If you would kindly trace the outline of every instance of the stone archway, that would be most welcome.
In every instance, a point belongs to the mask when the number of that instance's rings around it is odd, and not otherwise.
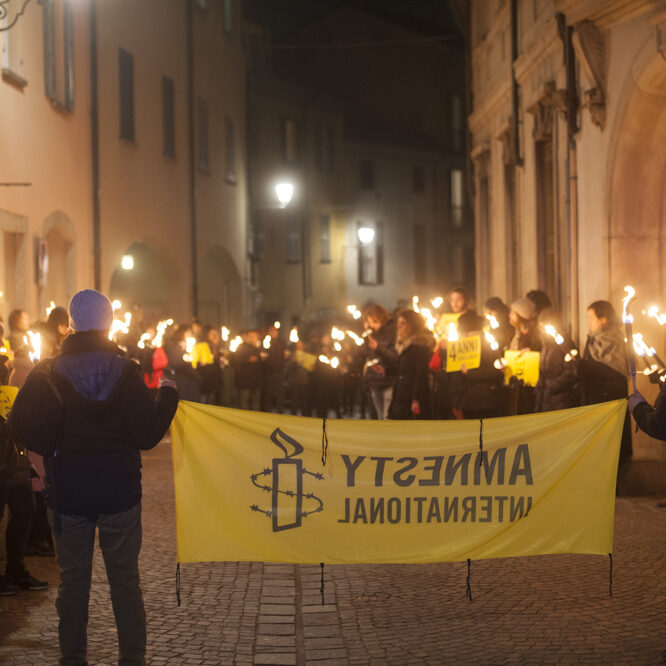
[[[209,249],[202,258],[199,267],[199,318],[202,323],[217,327],[225,325],[235,330],[242,328],[244,320],[243,307],[244,303],[243,282],[235,262],[229,252],[221,246],[216,246]]]
[[[138,241],[130,245],[124,254],[133,257],[133,267],[130,271],[118,265],[112,274],[109,290],[110,298],[120,300],[127,309],[139,305],[149,319],[156,319],[174,315],[174,294],[179,287],[180,275],[175,269],[175,264],[150,242]]]
[[[77,288],[77,265],[75,228],[69,218],[62,211],[55,211],[46,218],[43,224],[43,238],[46,245],[46,253],[48,260],[48,270],[45,276],[45,281],[41,295],[40,309],[42,309],[52,301],[57,305],[67,307]]]
[[[666,307],[666,267],[664,263],[666,244],[664,233],[666,198],[666,61],[656,54],[634,80],[618,129],[610,180],[609,261],[611,295],[622,295],[623,286],[628,283],[634,285],[644,299],[654,299]]]

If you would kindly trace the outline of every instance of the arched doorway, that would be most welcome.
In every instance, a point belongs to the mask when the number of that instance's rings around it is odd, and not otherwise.
[[[634,79],[618,129],[610,181],[609,260],[611,294],[622,294],[624,284],[634,284],[643,301],[653,299],[666,307],[666,266],[664,262],[666,247],[664,232],[666,197],[666,61],[656,54]]]
[[[119,299],[126,309],[139,305],[149,319],[173,316],[173,295],[180,279],[174,264],[153,246],[145,242],[134,242],[126,251],[123,256],[132,257],[132,268],[124,267],[121,260],[110,279],[109,296],[113,299]]]
[[[44,279],[40,305],[42,310],[52,301],[57,305],[67,307],[76,290],[77,276],[76,240],[74,226],[67,216],[59,211],[55,211],[45,219],[43,226],[43,238],[46,245],[46,257],[48,261],[48,267],[44,274]]]
[[[220,246],[215,246],[207,251],[200,264],[199,271],[199,318],[202,323],[217,327],[224,325],[236,330],[242,327],[244,319],[243,312],[244,297],[242,279],[234,261],[228,251]]]

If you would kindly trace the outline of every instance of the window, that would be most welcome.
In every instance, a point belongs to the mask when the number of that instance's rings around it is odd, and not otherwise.
[[[427,243],[426,230],[423,225],[415,225],[413,229],[414,255],[414,278],[417,285],[424,285],[427,281]]]
[[[375,186],[374,165],[372,161],[361,161],[360,166],[360,185],[361,189],[369,190],[373,190]]]
[[[66,111],[72,111],[74,106],[74,70],[72,9],[69,0],[45,0],[42,6],[43,18],[44,78],[46,95],[56,107]]]
[[[236,166],[235,161],[235,141],[234,126],[233,122],[229,116],[225,116],[226,158],[226,178],[227,182],[234,184],[237,182]]]
[[[207,105],[205,101],[199,98],[197,103],[198,133],[198,164],[199,168],[205,171],[209,171],[209,148],[208,125],[208,114]]]
[[[224,29],[225,33],[230,34],[232,33],[233,17],[233,0],[224,0]]]
[[[163,130],[163,155],[167,157],[175,157],[175,119],[174,96],[174,82],[170,77],[162,76],[162,108]]]
[[[2,76],[3,80],[16,86],[22,88],[27,85],[27,81],[24,77],[24,59],[20,57],[16,47],[21,45],[16,40],[16,30],[8,30],[4,32],[0,32],[1,46],[1,60]],[[7,27],[10,19],[6,16],[0,19],[0,30]]]
[[[320,215],[320,263],[331,263],[330,246],[330,215]]]
[[[119,48],[119,93],[120,115],[120,138],[126,140],[134,142],[135,138],[134,111],[134,78],[133,55]]]
[[[291,263],[299,263],[301,259],[301,241],[300,222],[298,216],[292,215],[288,217],[287,238],[287,261]]]
[[[289,163],[296,162],[299,157],[299,136],[298,125],[293,119],[282,117],[280,120],[280,143],[281,157],[283,161]]]
[[[464,221],[464,199],[463,176],[462,170],[454,169],[450,173],[450,191],[451,213],[451,225],[456,228],[462,228]]]
[[[413,169],[412,175],[413,193],[423,193],[425,190],[425,170],[423,166],[415,166]]]
[[[383,225],[380,223],[375,226],[375,235],[373,241],[369,243],[359,243],[358,281],[359,285],[372,286],[383,284]],[[357,222],[357,229],[368,226],[367,223]]]

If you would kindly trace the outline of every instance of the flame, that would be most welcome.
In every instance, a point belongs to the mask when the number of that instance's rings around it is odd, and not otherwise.
[[[174,323],[173,319],[169,319],[158,322],[156,329],[156,334],[151,343],[154,348],[158,348],[162,346],[164,336],[166,329]]]
[[[142,334],[139,341],[137,345],[139,349],[144,349],[146,345],[146,343],[150,338],[150,334],[146,333],[145,333],[143,334]]]
[[[289,338],[290,342],[294,343],[298,343],[299,339],[298,332],[296,327],[293,327],[290,332]]]
[[[242,339],[240,335],[237,335],[236,337],[231,340],[229,347],[231,352],[236,352],[238,348],[242,343]]]
[[[494,315],[490,314],[487,314],[486,317],[490,325],[492,330],[499,328],[499,323],[497,319]]]
[[[429,330],[433,332],[435,331],[435,327],[437,323],[437,318],[433,316],[432,312],[427,308],[421,308],[420,313],[424,318],[426,322],[426,326]]]
[[[622,318],[624,323],[633,323],[633,317],[629,311],[629,307],[630,303],[634,300],[636,292],[632,286],[628,285],[624,287],[625,294],[627,294],[622,301],[623,305],[623,313]]]
[[[273,324],[274,328],[277,328],[275,329],[279,330],[281,326],[281,322],[276,320]]]
[[[333,357],[331,360],[331,367],[333,367],[335,369],[339,367],[340,363],[340,361],[338,357]]]
[[[329,365],[331,364],[331,362],[329,358],[326,355],[322,354],[320,356],[319,354],[318,360],[322,363]]]
[[[342,346],[339,342],[335,341],[333,346],[336,351],[341,352],[342,350]]]
[[[230,330],[225,326],[221,326],[221,337],[222,341],[227,342],[229,341],[230,334]]]
[[[116,299],[113,301],[112,302],[112,308],[114,312],[122,307],[122,304],[120,300]]]
[[[656,319],[660,325],[660,326],[666,324],[666,314],[660,313],[657,306],[652,306],[647,310],[647,315]]]
[[[642,357],[646,355],[651,358],[655,356],[656,352],[655,348],[648,345],[646,341],[644,340],[643,335],[639,333],[635,333],[632,337],[633,337],[633,347],[637,354]]]
[[[439,309],[442,305],[444,301],[443,297],[439,296],[431,300],[431,303],[434,309]]]
[[[486,339],[490,345],[490,346],[493,351],[497,351],[499,349],[499,345],[493,335],[488,331],[484,331],[484,334]]]
[[[340,341],[344,340],[345,334],[343,331],[334,326],[331,330],[331,338],[334,340]]]
[[[264,339],[263,340],[263,348],[267,350],[270,349],[271,345],[271,339],[270,335],[266,335]]]
[[[460,338],[456,326],[454,322],[450,322],[447,329],[447,337],[449,341],[456,341]]]
[[[557,332],[553,325],[548,324],[544,328],[545,332],[549,335],[554,338],[555,342],[559,345],[563,344],[564,340],[563,336]]]
[[[364,342],[363,338],[359,336],[354,332],[350,330],[346,330],[345,332],[347,336],[351,337],[353,339],[357,346],[360,346],[364,344]]]
[[[32,351],[29,351],[29,357],[31,362],[40,360],[41,356],[41,344],[42,346],[41,334],[38,332],[34,332],[28,329],[27,333],[27,337],[23,338],[24,342],[32,348]]]
[[[351,304],[347,306],[347,311],[352,315],[353,319],[357,320],[361,318],[362,314],[360,310],[358,310],[357,306],[352,304]]]
[[[412,297],[412,308],[415,312],[419,313],[420,312],[419,303],[419,297],[415,295],[415,296]]]
[[[119,333],[128,334],[132,316],[131,312],[126,312],[122,320],[114,318],[112,322],[111,328],[108,335],[108,340],[114,340],[115,336]]]
[[[46,317],[48,318],[50,314],[55,308],[56,306],[54,301],[52,300],[51,300],[49,305],[46,309]]]

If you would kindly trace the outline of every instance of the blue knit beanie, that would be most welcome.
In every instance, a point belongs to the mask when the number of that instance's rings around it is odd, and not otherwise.
[[[85,289],[75,294],[70,303],[69,308],[70,326],[75,332],[96,331],[109,331],[113,320],[113,311],[111,303],[108,298],[98,291],[90,289]]]

